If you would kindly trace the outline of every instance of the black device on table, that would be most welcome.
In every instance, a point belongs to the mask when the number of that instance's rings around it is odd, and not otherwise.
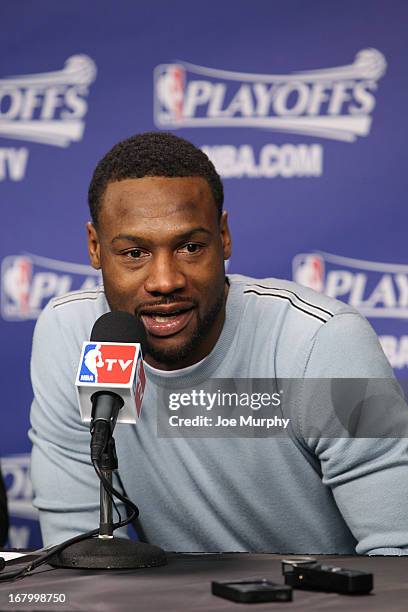
[[[212,581],[212,594],[232,601],[246,603],[266,602],[279,601],[279,602],[292,601],[292,587],[285,585],[277,584],[266,579],[234,581],[219,582]]]
[[[282,561],[282,572],[285,578],[285,583],[297,589],[318,590],[343,594],[367,594],[373,589],[373,574],[371,573],[322,564],[312,558],[307,559],[297,558]]]

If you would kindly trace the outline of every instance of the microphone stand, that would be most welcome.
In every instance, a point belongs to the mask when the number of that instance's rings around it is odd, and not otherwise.
[[[101,480],[100,487],[100,519],[99,534],[95,537],[72,544],[51,558],[50,565],[55,567],[88,569],[132,569],[163,566],[167,564],[166,554],[161,548],[147,543],[120,538],[114,538],[113,533],[112,498]],[[100,470],[111,485],[112,483],[112,473],[118,468],[118,464],[115,446],[115,441],[111,433],[105,448],[100,463]]]
[[[99,538],[104,539],[113,538],[112,498],[104,486],[102,480],[100,483],[100,521]],[[112,474],[114,470],[118,469],[118,464],[114,439],[112,436],[108,441],[105,451],[102,455],[102,458],[100,467],[103,475],[112,487]]]

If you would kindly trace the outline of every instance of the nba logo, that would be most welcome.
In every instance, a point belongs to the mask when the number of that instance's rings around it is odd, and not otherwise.
[[[137,349],[136,345],[113,343],[93,343],[87,342],[84,347],[78,377],[79,383],[115,385],[128,385],[131,383]]]
[[[185,71],[182,65],[175,64],[157,66],[155,73],[155,114],[157,123],[169,126],[182,122],[183,117],[183,111],[185,84]]]
[[[31,288],[33,267],[32,262],[27,256],[18,256],[16,257],[8,257],[3,261],[2,272],[2,306],[3,314],[7,314],[10,318],[14,317],[22,319],[28,318],[30,314],[30,292]]]
[[[94,290],[100,283],[100,276],[90,266],[56,260],[31,254],[5,256],[1,264],[1,295],[0,302],[2,319],[13,321],[24,321],[37,318],[50,299],[59,296],[76,289],[85,289]]]
[[[118,418],[118,422],[127,423],[135,423],[141,413],[142,403],[146,381],[140,344],[135,343],[95,342],[84,342],[75,383],[82,420],[87,423],[91,421],[92,396],[97,391],[111,391],[120,395],[124,402]]]
[[[293,279],[297,283],[310,288],[318,292],[323,292],[324,288],[324,260],[319,254],[302,254],[296,256],[293,261]]]

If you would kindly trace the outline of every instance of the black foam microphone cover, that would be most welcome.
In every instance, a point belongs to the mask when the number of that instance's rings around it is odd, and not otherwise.
[[[144,327],[141,321],[135,316],[129,313],[120,311],[113,311],[105,314],[98,318],[93,327],[90,338],[91,341],[102,342],[137,343],[141,343],[143,352],[146,336]]]

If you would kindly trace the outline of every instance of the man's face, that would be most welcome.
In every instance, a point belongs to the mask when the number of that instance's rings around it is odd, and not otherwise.
[[[218,221],[218,213],[209,185],[205,179],[198,177],[171,178],[163,177],[146,177],[139,179],[130,179],[109,183],[103,197],[97,228],[88,223],[88,247],[92,265],[102,271],[106,296],[111,309],[129,312],[142,319],[146,332],[147,340],[145,349],[147,362],[162,369],[176,369],[196,363],[211,351],[221,332],[225,316],[225,303],[227,288],[225,283],[224,260],[230,257],[231,247],[226,212]]]

